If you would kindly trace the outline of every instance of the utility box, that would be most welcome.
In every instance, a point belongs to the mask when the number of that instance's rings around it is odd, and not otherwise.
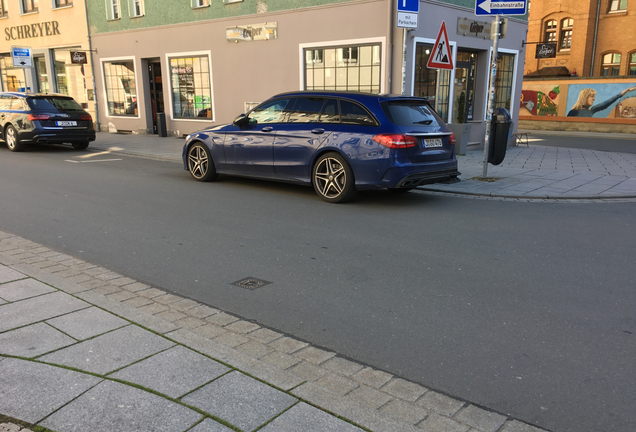
[[[494,165],[498,165],[504,160],[510,136],[510,130],[512,123],[510,113],[504,108],[496,108],[493,112],[489,143],[489,150],[488,163]]]
[[[159,137],[167,137],[166,117],[165,113],[157,113],[156,116],[157,134],[158,132]]]

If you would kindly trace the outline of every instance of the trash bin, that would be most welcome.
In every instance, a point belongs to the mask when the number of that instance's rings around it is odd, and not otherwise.
[[[493,165],[499,165],[504,160],[510,136],[510,128],[512,124],[510,113],[504,108],[496,108],[493,113],[491,124],[490,138],[489,143],[489,153],[488,162]]]
[[[160,137],[167,137],[167,130],[165,113],[157,113],[156,116],[157,132]]]

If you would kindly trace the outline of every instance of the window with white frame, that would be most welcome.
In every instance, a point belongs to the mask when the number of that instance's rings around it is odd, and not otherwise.
[[[572,38],[572,32],[574,19],[568,18],[561,20],[560,46],[559,47],[560,50],[570,50],[571,46]]]
[[[627,7],[627,0],[610,0],[609,5],[608,11],[609,13],[616,12],[621,12],[626,11]]]
[[[130,17],[140,17],[144,15],[144,0],[128,0],[129,5]]]
[[[110,20],[117,20],[121,18],[121,14],[120,1],[118,0],[106,0],[106,5],[107,19]]]
[[[7,15],[6,4],[6,0],[0,0],[0,17],[8,16]]]
[[[511,109],[511,103],[512,89],[514,77],[514,71],[515,55],[511,54],[506,54],[499,52],[497,56],[497,70],[495,80],[495,95],[494,108],[505,107],[509,112]]]
[[[20,1],[21,7],[21,12],[24,14],[29,13],[38,12],[39,9],[38,0],[22,0]]]
[[[344,90],[380,93],[381,71],[381,44],[375,44],[356,45],[319,48],[308,48],[304,49],[305,67],[305,90]]]
[[[210,6],[210,0],[191,0],[191,7],[193,8],[197,8]]]
[[[74,5],[73,4],[73,0],[54,0],[54,7],[56,8],[60,8],[70,6]]]
[[[618,53],[609,53],[602,56],[601,76],[618,76],[619,74],[621,60],[622,56]]]
[[[556,41],[557,21],[555,20],[550,20],[546,22],[544,38],[544,42],[547,43],[555,43]]]
[[[211,79],[209,58],[207,55],[169,58],[171,83],[173,118],[195,118],[199,117],[214,118],[211,103]]]
[[[135,75],[134,60],[120,60],[118,61],[104,61],[103,66],[108,114],[112,116],[137,116],[138,112]]]

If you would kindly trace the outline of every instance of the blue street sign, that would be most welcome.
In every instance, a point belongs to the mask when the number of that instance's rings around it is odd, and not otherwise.
[[[419,12],[420,0],[397,0],[397,10],[400,12],[404,12],[417,13]]]
[[[475,15],[525,15],[527,11],[527,0],[510,1],[494,0],[476,0]]]

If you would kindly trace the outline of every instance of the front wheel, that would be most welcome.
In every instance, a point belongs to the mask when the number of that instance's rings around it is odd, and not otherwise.
[[[190,173],[196,180],[204,182],[211,181],[217,178],[217,175],[214,163],[209,150],[205,144],[201,143],[194,143],[188,150],[187,157],[188,169]]]
[[[10,125],[8,125],[5,130],[5,141],[10,151],[17,152],[24,150],[24,146],[20,143],[19,138],[16,131],[14,127]]]
[[[353,172],[344,157],[336,153],[328,153],[321,156],[314,165],[312,176],[312,180],[315,191],[323,200],[333,203],[342,203],[351,200],[357,193]]]

